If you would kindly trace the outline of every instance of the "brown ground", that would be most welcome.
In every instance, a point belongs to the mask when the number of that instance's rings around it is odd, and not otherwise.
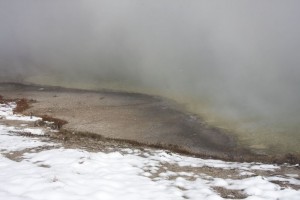
[[[6,99],[18,99],[18,108],[24,113],[28,115],[32,114],[36,116],[41,116],[45,120],[54,122],[61,131],[65,138],[73,137],[74,133],[84,135],[88,134],[89,138],[105,138],[114,139],[119,142],[126,142],[137,145],[145,145],[165,148],[185,153],[190,153],[207,157],[221,158],[227,160],[251,161],[252,160],[270,162],[282,162],[299,163],[299,157],[294,155],[278,156],[253,155],[249,150],[246,150],[236,145],[235,138],[221,129],[209,126],[195,115],[183,112],[181,108],[173,102],[159,97],[133,93],[105,91],[91,91],[67,89],[55,87],[50,87],[32,86],[17,84],[6,84],[2,83],[0,86],[0,94]]]

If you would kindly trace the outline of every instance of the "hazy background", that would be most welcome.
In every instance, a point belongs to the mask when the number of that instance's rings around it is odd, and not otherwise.
[[[254,148],[261,149],[267,147],[292,149],[299,152],[300,136],[300,20],[300,1],[296,0],[245,0],[224,1],[208,0],[45,0],[28,0],[24,1],[12,0],[0,0],[0,81],[22,81],[93,89],[108,88],[137,91],[147,93],[163,95],[174,99],[186,106],[189,110],[196,112],[208,122],[240,133],[241,142],[250,143]]]

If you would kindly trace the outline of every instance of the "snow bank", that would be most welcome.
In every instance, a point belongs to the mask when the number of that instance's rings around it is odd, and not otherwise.
[[[216,160],[194,158],[171,153],[166,151],[149,149],[141,150],[124,148],[116,149],[110,153],[99,152],[95,153],[77,149],[54,148],[50,150],[38,151],[23,151],[25,150],[54,144],[42,141],[37,137],[25,137],[19,134],[18,131],[28,132],[39,136],[44,134],[42,129],[25,126],[15,127],[8,127],[0,124],[0,199],[11,200],[61,200],[97,199],[106,200],[118,199],[127,200],[142,200],[146,199],[165,200],[181,200],[185,199],[198,200],[203,199],[216,200],[223,199],[213,188],[221,187],[227,190],[234,190],[242,192],[247,196],[246,200],[259,199],[272,200],[270,199],[296,200],[300,199],[300,191],[289,188],[283,188],[271,181],[279,181],[286,182],[299,186],[300,182],[296,173],[286,177],[273,176],[269,177],[257,176],[253,170],[268,171],[274,171],[281,168],[275,165],[265,165],[257,163],[247,163],[227,162]],[[188,168],[201,168],[204,167],[228,170],[239,170],[240,179],[219,178],[204,174],[198,174],[191,170],[184,171]],[[15,104],[5,105],[1,104],[0,109],[0,116],[4,116],[7,120],[26,119],[26,116],[18,116],[11,113]],[[4,156],[14,151],[22,151],[21,158],[18,162]],[[180,167],[181,171],[172,170],[171,165]],[[242,176],[253,176],[244,178]]]
[[[169,179],[163,176],[155,181],[144,175],[144,168],[150,165],[160,167],[158,160],[152,159],[131,154],[127,154],[123,155],[119,152],[107,153],[92,153],[76,149],[65,149],[61,148],[35,153],[28,153],[24,155],[24,159],[20,162],[15,162],[1,156],[0,159],[0,182],[3,183],[0,188],[0,198],[3,199],[66,199],[126,199],[130,200],[139,199],[160,199],[164,200],[185,199],[223,199],[211,188],[214,186],[222,187],[232,190],[243,190],[249,197],[246,199],[299,199],[300,192],[289,188],[283,189],[279,186],[272,183],[266,178],[259,176],[238,180],[214,178],[208,180],[201,178],[197,178],[191,181],[181,177],[179,173],[168,171],[170,175],[178,175],[177,179]],[[174,158],[178,159],[179,155],[174,155]],[[190,177],[195,175],[189,173]]]

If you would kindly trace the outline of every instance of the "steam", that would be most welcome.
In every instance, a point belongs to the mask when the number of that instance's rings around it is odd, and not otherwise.
[[[204,1],[164,0],[160,1],[120,0],[116,1],[106,0],[55,0],[43,1],[33,0],[21,1],[1,0],[0,5],[0,80],[21,80],[70,86],[96,88],[109,87],[158,94],[174,98],[214,123],[241,131],[256,132],[261,131],[286,133],[292,132],[299,136],[300,106],[300,77],[300,37],[299,12],[300,2],[296,0],[281,1],[277,0],[269,1],[250,0],[242,1]]]

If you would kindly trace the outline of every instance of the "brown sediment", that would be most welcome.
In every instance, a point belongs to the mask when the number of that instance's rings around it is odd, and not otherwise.
[[[38,115],[36,116],[42,118],[43,121],[51,122],[55,125],[55,129],[61,129],[63,125],[67,124],[67,121],[60,119],[52,117],[48,115]]]
[[[16,100],[16,105],[17,103],[16,109],[15,107],[14,112],[19,113],[21,113],[26,110],[29,109],[29,104],[27,99],[23,98],[22,99]]]
[[[30,108],[29,104],[36,101],[32,100],[29,100],[24,98],[18,99],[19,98],[15,99],[8,99],[4,98],[1,94],[0,96],[0,103],[5,104],[10,102],[14,102],[16,103],[16,107],[13,111],[15,112],[13,113],[21,113],[26,110]]]
[[[12,111],[15,113],[22,113],[28,109],[29,109],[31,104],[36,102],[36,101],[31,99],[29,100],[25,98],[17,99],[5,99],[1,94],[0,97],[0,103],[5,104],[11,102],[15,102],[16,104],[16,108]],[[37,115],[37,117],[41,117],[44,122],[52,122],[56,127],[56,129],[61,129],[63,125],[67,124],[67,121],[49,116],[50,115]],[[33,114],[32,112],[31,114]]]
[[[244,193],[242,192],[244,191],[236,190],[232,190],[221,187],[213,187],[214,190],[219,194],[220,194],[221,197],[225,199],[246,199],[248,196]]]
[[[103,141],[114,142],[122,144],[126,143],[138,147],[147,147],[167,149],[178,153],[195,156],[203,158],[212,158],[230,161],[250,162],[255,161],[267,163],[287,163],[296,164],[300,163],[300,156],[295,154],[281,155],[259,155],[246,148],[237,145],[235,137],[222,129],[210,126],[196,116],[189,113],[185,113],[183,110],[167,100],[157,97],[142,94],[121,92],[106,91],[91,91],[41,86],[13,84],[2,84],[0,87],[0,94],[11,99],[17,100],[17,111],[28,115],[32,114],[41,117],[45,121],[54,122],[61,131],[54,137],[61,137],[65,142],[74,141],[78,146],[83,145],[85,140]],[[90,146],[97,149],[97,142]],[[0,101],[4,101],[1,96]],[[35,101],[27,99],[37,99]]]

